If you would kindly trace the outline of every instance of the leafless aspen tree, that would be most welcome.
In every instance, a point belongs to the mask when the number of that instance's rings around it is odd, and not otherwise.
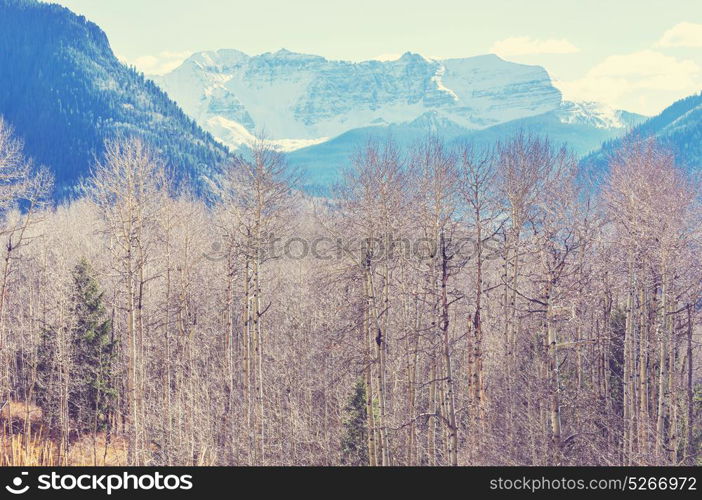
[[[127,381],[124,423],[130,434],[129,444],[130,462],[142,464],[145,444],[143,430],[145,417],[143,395],[146,376],[144,369],[144,340],[146,333],[143,310],[147,283],[152,278],[149,274],[149,265],[153,250],[153,235],[166,194],[166,179],[163,164],[139,138],[113,140],[107,142],[103,159],[93,172],[88,189],[89,196],[102,217],[109,250],[113,256],[115,269],[120,276],[123,289],[123,309],[126,316],[126,328],[123,345],[126,362]]]

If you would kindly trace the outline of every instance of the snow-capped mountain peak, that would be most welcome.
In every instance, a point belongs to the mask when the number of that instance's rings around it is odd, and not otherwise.
[[[379,123],[408,123],[432,111],[433,120],[444,120],[469,130],[476,130],[513,120],[556,110],[561,106],[561,95],[543,68],[507,62],[494,55],[442,60],[429,59],[417,53],[407,52],[397,59],[388,61],[373,60],[360,62],[332,61],[320,56],[298,53],[285,49],[253,56],[227,49],[194,54],[170,74],[154,78],[184,110],[222,142],[235,147],[247,142],[250,135],[262,130],[273,140],[293,144],[307,144],[351,130]]]

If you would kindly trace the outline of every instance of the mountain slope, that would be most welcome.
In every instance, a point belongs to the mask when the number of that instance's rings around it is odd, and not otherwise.
[[[105,139],[118,135],[139,135],[158,149],[180,177],[197,177],[207,173],[227,155],[227,151],[191,119],[152,82],[120,63],[114,55],[104,32],[96,25],[58,5],[40,3],[34,0],[0,0],[0,112],[24,141],[27,154],[51,168],[56,177],[58,197],[68,195],[79,179],[87,173],[96,155],[100,156]]]
[[[409,122],[432,110],[439,118],[451,121],[468,130],[484,128],[508,121],[541,114],[559,108],[561,93],[553,86],[544,68],[507,62],[493,55],[444,60],[429,60],[417,54],[407,53],[395,61],[367,61],[356,63],[345,61],[331,61],[319,56],[294,53],[286,50],[253,56],[234,50],[195,53],[171,73],[154,79],[191,117],[225,143],[233,147],[246,143],[252,133],[263,130],[270,139],[275,140],[285,149],[292,149],[340,135],[350,130],[374,125]]]
[[[644,116],[619,110],[615,110],[599,103],[577,103],[564,101],[558,110],[540,115],[510,122],[492,127],[469,135],[468,139],[479,144],[490,144],[499,140],[503,140],[519,130],[529,131],[546,137],[555,144],[564,144],[577,155],[581,157],[601,147],[602,143],[625,134],[635,126],[645,120]]]
[[[479,130],[470,130],[440,116],[435,112],[429,112],[412,121],[398,124],[378,125],[354,129],[321,144],[304,148],[288,153],[288,162],[305,170],[309,186],[324,186],[337,180],[339,172],[349,165],[352,152],[370,138],[381,139],[390,138],[400,145],[406,146],[430,134],[439,136],[448,142],[468,141],[479,146],[490,146],[499,140],[503,140],[521,129],[547,137],[555,144],[566,144],[577,156],[582,156],[599,148],[603,142],[623,135],[646,118],[640,115],[612,109],[600,104],[563,102],[558,109],[537,115],[511,121]]]
[[[677,101],[659,114],[645,121],[632,131],[632,135],[636,137],[656,137],[663,145],[672,149],[679,164],[689,168],[695,168],[702,167],[702,92]],[[607,159],[621,144],[621,140],[614,140],[603,145],[602,149],[594,153],[584,160],[585,164],[594,167],[602,167],[606,165]]]

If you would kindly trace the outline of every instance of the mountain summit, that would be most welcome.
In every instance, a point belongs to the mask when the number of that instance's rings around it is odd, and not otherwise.
[[[431,111],[433,120],[443,120],[466,130],[479,129],[559,109],[562,94],[552,85],[548,74],[543,68],[507,62],[494,55],[458,59],[432,60],[408,51],[395,61],[331,61],[320,56],[301,54],[282,49],[276,52],[250,56],[234,49],[195,53],[171,73],[153,78],[191,117],[225,143],[235,147],[247,142],[256,131],[262,130],[285,149],[291,149],[337,136],[352,129],[381,124],[410,122]]]

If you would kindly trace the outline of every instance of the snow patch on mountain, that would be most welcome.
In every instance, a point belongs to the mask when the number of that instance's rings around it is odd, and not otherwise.
[[[220,116],[214,116],[207,119],[203,124],[203,128],[205,128],[215,137],[223,143],[235,150],[245,146],[250,146],[257,140],[257,136],[252,133],[244,126],[240,123]],[[283,152],[287,152],[311,146],[327,141],[329,137],[323,137],[315,139],[277,139],[279,140],[267,139],[264,134],[263,139],[277,150]]]
[[[613,108],[603,103],[591,102],[578,102],[564,101],[557,113],[562,123],[577,124],[584,124],[603,129],[617,129],[626,128],[630,126],[625,117],[627,113]]]

